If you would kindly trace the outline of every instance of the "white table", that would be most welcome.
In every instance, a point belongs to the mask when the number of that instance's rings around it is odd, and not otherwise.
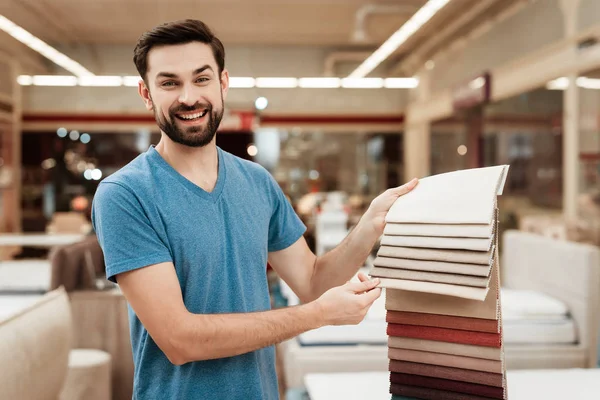
[[[529,400],[533,399],[556,400],[597,400],[600,392],[600,369],[566,369],[564,370],[516,370],[507,372],[508,399],[513,400]],[[392,397],[389,393],[389,372],[365,372],[363,373],[343,373],[309,374],[305,376],[305,386],[311,400],[388,400]]]
[[[22,233],[10,234],[5,233],[0,235],[0,246],[23,246],[47,248],[60,245],[66,245],[78,242],[84,239],[86,235],[78,234],[54,234],[38,233],[24,234]]]

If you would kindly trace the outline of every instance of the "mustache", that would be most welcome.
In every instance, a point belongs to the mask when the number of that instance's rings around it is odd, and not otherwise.
[[[188,106],[184,104],[181,104],[176,107],[170,109],[170,113],[173,114],[181,112],[191,112],[197,110],[202,110],[207,109],[210,113],[212,110],[212,105],[208,103],[200,103],[198,102],[191,106]]]

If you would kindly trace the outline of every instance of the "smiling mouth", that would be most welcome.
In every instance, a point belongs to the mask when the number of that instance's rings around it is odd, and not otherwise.
[[[198,120],[205,116],[208,113],[208,109],[204,109],[204,110],[193,113],[182,114],[178,114],[174,115],[180,120],[185,121],[193,121]]]

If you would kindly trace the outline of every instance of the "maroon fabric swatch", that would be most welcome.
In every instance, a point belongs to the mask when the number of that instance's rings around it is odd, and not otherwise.
[[[457,381],[497,387],[504,387],[504,383],[503,374],[469,370],[465,369],[425,364],[394,360],[390,360],[389,367],[390,372],[424,376]]]
[[[394,395],[412,397],[427,400],[488,400],[491,398],[486,397],[446,391],[405,385],[395,384],[393,382],[390,386],[390,392]]]
[[[388,323],[445,328],[478,332],[499,333],[499,320],[490,319],[474,318],[424,313],[387,310],[386,319]]]
[[[458,381],[437,378],[391,372],[390,377],[390,382],[393,384],[407,385],[454,392],[467,394],[495,399],[504,399],[504,389],[501,387],[497,387]]]
[[[468,331],[463,330],[443,328],[398,324],[389,323],[387,329],[387,334],[391,336],[406,337],[447,342],[501,348],[501,333],[492,333]]]

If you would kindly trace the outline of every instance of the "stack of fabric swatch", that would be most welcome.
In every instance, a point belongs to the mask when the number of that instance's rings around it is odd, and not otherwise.
[[[406,397],[424,399],[506,399],[506,388],[500,304],[499,264],[497,238],[497,195],[501,194],[509,167],[503,166],[465,170],[423,178],[413,191],[399,198],[388,212],[384,234],[371,275],[381,279],[381,286],[386,288],[387,327],[390,365],[390,391],[398,400]]]

